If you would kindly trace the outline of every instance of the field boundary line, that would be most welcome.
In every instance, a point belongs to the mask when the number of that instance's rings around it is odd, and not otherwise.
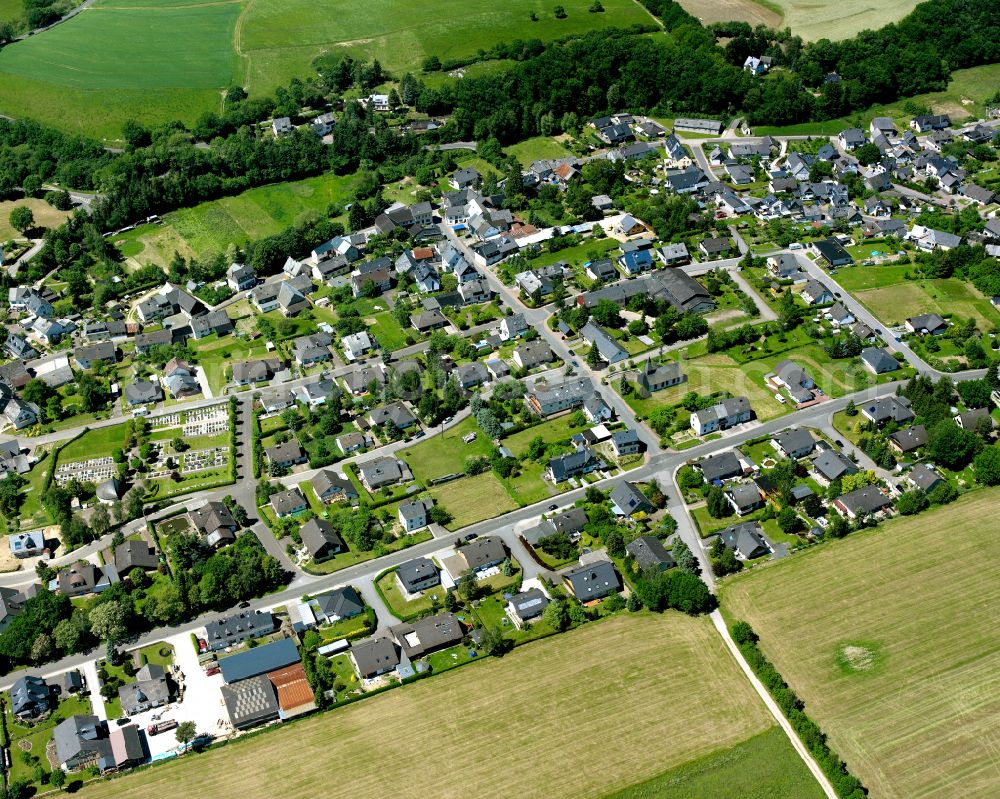
[[[838,799],[837,793],[821,768],[796,734],[789,721],[756,675],[752,670],[733,640],[720,611],[716,610],[710,614],[714,625],[734,658],[769,711],[786,734],[795,750],[805,763],[829,799]]]

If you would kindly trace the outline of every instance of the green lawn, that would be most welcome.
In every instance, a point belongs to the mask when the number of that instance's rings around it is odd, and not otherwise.
[[[520,455],[525,452],[529,444],[535,437],[539,436],[547,443],[554,443],[568,439],[574,434],[582,431],[586,427],[574,427],[570,424],[573,414],[567,414],[543,422],[527,429],[518,432],[504,439],[502,443],[516,455]]]
[[[517,503],[512,499],[500,481],[491,470],[482,474],[457,480],[438,486],[430,487],[428,491],[437,504],[441,505],[453,515],[453,519],[446,527],[450,530],[455,530],[483,520],[501,515],[518,507]]]
[[[444,432],[427,438],[416,445],[403,450],[401,454],[410,466],[415,478],[425,486],[428,480],[449,474],[463,472],[466,458],[477,456],[488,456],[492,450],[492,442],[479,428],[475,420],[470,416]],[[468,444],[463,442],[463,437],[471,432],[477,432],[476,440]]]
[[[446,592],[440,585],[424,591],[417,599],[409,600],[404,599],[396,578],[396,569],[387,572],[377,580],[376,585],[380,595],[387,605],[390,611],[400,620],[408,621],[430,613],[433,608],[435,597],[439,606],[443,603]]]
[[[570,151],[554,138],[545,136],[537,136],[504,148],[506,153],[517,158],[523,167],[526,167],[535,160],[548,159],[558,159],[571,155]]]
[[[980,330],[989,331],[1000,322],[1000,315],[987,297],[983,296],[975,287],[957,278],[908,281],[882,284],[883,286],[852,292],[885,325],[901,324],[906,318],[923,313],[936,313],[963,320],[973,318]]]
[[[329,574],[347,567],[368,561],[386,554],[429,540],[432,536],[429,530],[425,529],[399,538],[391,545],[382,545],[380,549],[365,551],[349,550],[321,563],[310,562],[303,567],[310,574]],[[270,509],[264,508],[265,514]]]
[[[140,649],[139,653],[140,659],[144,664],[148,663],[162,666],[165,668],[174,663],[174,651],[171,645],[163,643],[159,643],[149,645]]]
[[[651,779],[608,795],[605,799],[721,799],[725,797],[744,799],[820,799],[824,794],[782,730],[776,726],[735,746],[717,751],[667,771]]]
[[[125,424],[116,424],[90,430],[77,439],[71,442],[60,451],[58,458],[58,463],[65,463],[111,456],[115,449],[121,449],[125,442]]]
[[[206,257],[221,253],[232,243],[242,244],[278,233],[294,224],[306,213],[325,214],[330,204],[341,204],[348,201],[356,179],[354,175],[340,176],[330,173],[307,179],[258,187],[236,195],[206,202],[165,215],[163,224],[142,226],[115,238],[115,242],[136,265],[150,263],[166,267],[175,251],[189,257]]]
[[[28,530],[43,524],[48,520],[48,516],[42,507],[40,499],[45,478],[52,463],[51,457],[45,457],[39,463],[35,464],[29,473],[23,476],[27,479],[27,484],[22,490],[22,503],[20,509],[21,529]]]
[[[204,111],[219,111],[220,91],[233,82],[238,62],[233,49],[233,35],[241,5],[237,0],[204,3],[197,0],[161,0],[156,4],[139,5],[108,0],[100,0],[93,6],[72,19],[30,39],[6,46],[0,54],[0,94],[4,99],[4,112],[19,117],[24,115],[69,131],[118,139],[122,121],[138,118],[150,125],[176,119],[192,122]]]
[[[53,728],[64,719],[77,714],[90,714],[92,710],[89,697],[71,696],[61,701],[55,711],[46,719],[30,727],[15,720],[11,711],[9,701],[5,704],[4,712],[7,729],[11,740],[11,759],[12,763],[9,775],[10,781],[21,780],[33,783],[34,760],[31,765],[24,762],[22,752],[27,751],[32,758],[36,758],[46,773],[51,772],[45,753],[45,747],[51,738]],[[21,741],[28,742],[27,750],[21,745]]]

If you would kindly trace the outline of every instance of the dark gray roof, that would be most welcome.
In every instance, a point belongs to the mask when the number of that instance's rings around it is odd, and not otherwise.
[[[926,444],[928,440],[927,430],[923,424],[911,426],[897,431],[889,436],[890,441],[896,444],[903,453],[910,452]]]
[[[884,348],[868,347],[862,350],[860,356],[873,370],[876,374],[880,374],[893,371],[899,368],[899,364],[893,356]]]
[[[276,512],[283,513],[291,512],[308,504],[305,499],[297,487],[288,490],[275,494],[270,497],[270,503]]]
[[[858,470],[857,466],[841,452],[834,450],[824,450],[813,459],[813,466],[822,476],[829,480],[833,480],[851,474],[856,474]]]
[[[502,540],[496,536],[486,536],[477,538],[461,547],[458,551],[462,554],[469,568],[476,570],[503,561],[507,556]]]
[[[699,461],[696,464],[702,472],[705,479],[710,482],[714,480],[722,480],[742,474],[743,469],[739,459],[731,450]]]
[[[675,560],[658,539],[652,536],[641,536],[627,545],[626,550],[634,560],[641,572],[651,568],[661,569],[666,568],[672,568],[675,564]]]
[[[288,637],[264,645],[256,647],[222,659],[220,663],[223,678],[226,683],[232,683],[279,669],[300,661],[299,653],[294,641]]]
[[[210,649],[219,649],[229,645],[272,632],[275,628],[275,618],[271,613],[262,611],[248,611],[211,621],[206,624],[206,639]]]
[[[424,557],[419,557],[401,564],[397,569],[397,577],[410,592],[429,578],[432,573],[437,579],[436,584],[440,583],[439,571],[432,561]]]
[[[341,537],[331,523],[325,520],[314,517],[305,523],[300,529],[302,543],[314,558],[330,547],[337,549],[344,549],[344,543]]]
[[[564,573],[564,577],[571,585],[575,596],[582,601],[592,598],[599,598],[620,590],[621,583],[613,565],[610,561],[599,560],[594,562],[576,567]]]
[[[840,496],[836,502],[855,515],[862,515],[876,512],[892,505],[891,501],[875,486],[866,486]]]
[[[385,637],[374,639],[352,646],[351,653],[361,678],[369,677],[395,668],[400,662],[400,654],[398,646],[392,639]]]
[[[619,480],[611,492],[610,499],[613,504],[626,515],[631,515],[642,510],[648,511],[652,509],[652,505],[634,483],[626,480]]]
[[[353,587],[347,586],[316,596],[315,600],[324,614],[328,617],[349,618],[364,612],[365,606],[363,599]]]
[[[135,568],[148,569],[156,569],[159,565],[159,560],[154,548],[148,545],[145,541],[127,540],[121,544],[115,549],[114,556],[115,566],[119,573],[123,574]]]
[[[746,522],[723,529],[719,534],[725,546],[743,558],[748,560],[770,554],[770,550],[764,540],[759,526],[754,522]]]
[[[439,649],[454,645],[460,642],[464,635],[464,629],[460,621],[454,614],[445,612],[411,623],[392,626],[390,631],[396,641],[409,658],[417,658]]]
[[[509,600],[511,606],[518,617],[522,620],[528,620],[540,616],[550,601],[541,590],[537,588],[533,588],[515,595]]]
[[[357,490],[348,478],[342,477],[334,471],[328,470],[320,470],[312,480],[312,485],[317,494],[321,499],[329,493],[338,493],[342,492],[349,498],[357,498],[359,495]]]
[[[274,686],[263,673],[252,678],[242,680],[231,685],[221,686],[222,697],[233,726],[240,729],[269,721],[278,717],[279,706]]]
[[[548,521],[554,531],[564,533],[571,534],[581,532],[588,522],[588,518],[583,508],[573,508],[567,511],[553,515]]]

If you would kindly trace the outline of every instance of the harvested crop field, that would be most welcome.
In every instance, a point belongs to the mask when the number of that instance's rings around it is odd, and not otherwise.
[[[243,799],[316,796],[334,789],[336,795],[364,799],[386,796],[387,786],[405,785],[410,796],[460,797],[496,795],[501,784],[503,796],[598,797],[658,775],[671,768],[744,741],[773,727],[771,719],[707,619],[668,614],[622,616],[526,646],[500,660],[485,660],[200,756],[191,756],[82,790],[83,797],[137,799],[159,795],[202,796],[228,793],[237,774]]]
[[[902,799],[994,797],[1000,793],[1000,779],[995,732],[1000,710],[1000,633],[991,610],[1000,600],[1000,582],[992,565],[1000,554],[995,519],[1000,490],[980,490],[949,506],[884,525],[724,582],[719,593],[727,614],[749,621],[760,637],[763,650],[806,704],[807,712],[830,737],[833,747],[875,796]]]

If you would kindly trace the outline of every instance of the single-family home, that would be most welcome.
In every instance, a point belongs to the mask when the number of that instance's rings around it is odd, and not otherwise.
[[[743,522],[723,529],[718,534],[725,547],[733,552],[740,560],[751,560],[772,554],[771,550],[763,536],[761,529],[756,522]]]
[[[267,448],[263,451],[271,467],[288,468],[293,466],[307,462],[307,455],[299,443],[295,438],[288,441]]]
[[[544,364],[552,362],[555,357],[549,345],[543,341],[539,340],[522,343],[513,349],[512,359],[518,368],[527,371]]]
[[[807,305],[818,305],[832,303],[834,300],[834,295],[826,286],[818,281],[812,280],[808,280],[804,286],[800,296]]]
[[[331,470],[319,470],[311,482],[312,486],[320,501],[326,504],[345,502],[353,503],[359,499],[359,493],[350,480]]]
[[[414,595],[441,584],[440,572],[435,564],[426,557],[419,557],[401,564],[396,570],[396,579],[406,594]]]
[[[405,463],[394,457],[381,456],[369,461],[357,464],[359,477],[365,488],[369,491],[374,491],[389,485],[412,478],[408,468]]]
[[[341,341],[347,361],[354,361],[365,356],[368,353],[375,349],[375,343],[366,331],[360,331],[360,332],[344,336]]]
[[[432,504],[432,500],[412,500],[399,505],[397,513],[398,519],[401,526],[406,533],[410,533],[427,526],[429,522],[428,512],[429,508]]]
[[[905,327],[911,333],[919,335],[939,335],[945,332],[948,326],[947,322],[940,315],[933,313],[928,313],[905,319]]]
[[[545,417],[562,411],[581,406],[587,398],[594,394],[594,388],[589,379],[581,377],[567,380],[557,384],[537,383],[532,390],[527,393],[526,398],[529,406],[537,415]]]
[[[304,512],[308,509],[308,502],[298,488],[294,488],[276,493],[270,496],[269,503],[276,516],[282,518]]]
[[[817,474],[828,481],[836,480],[848,475],[856,474],[860,469],[845,455],[840,451],[832,449],[824,449],[813,458],[812,464]]]
[[[899,430],[893,433],[888,436],[888,443],[893,450],[900,454],[907,454],[916,450],[925,445],[928,440],[928,434],[925,426],[921,424],[910,426]]]
[[[816,441],[808,430],[801,428],[792,428],[775,435],[770,442],[773,449],[781,456],[795,460],[806,457],[814,451],[816,445]]]
[[[204,538],[209,547],[216,548],[235,541],[239,527],[227,506],[223,502],[211,501],[198,508],[193,509],[188,512],[188,517],[194,527]]]
[[[887,373],[899,369],[899,362],[885,348],[871,347],[866,347],[861,351],[860,358],[862,363],[867,370],[876,375]]]
[[[572,478],[582,476],[596,470],[605,468],[606,464],[589,446],[578,446],[573,452],[555,457],[549,460],[546,471],[547,476],[553,483],[560,483]]]
[[[598,560],[593,562],[575,567],[562,574],[566,586],[575,597],[582,602],[597,600],[621,590],[621,581],[611,561],[607,560]]]
[[[506,607],[506,612],[512,623],[518,629],[523,628],[524,624],[540,617],[549,603],[548,597],[538,588],[533,587],[510,597]]]
[[[863,416],[878,427],[882,427],[889,422],[903,423],[911,421],[915,418],[910,402],[907,398],[891,395],[884,398],[868,401],[862,404],[859,409]]]
[[[620,480],[615,485],[610,495],[611,509],[616,515],[628,517],[638,512],[652,512],[653,506],[639,489],[636,483],[626,480]]]
[[[746,515],[764,506],[764,499],[758,487],[754,482],[730,485],[725,495],[727,500],[737,514],[741,516]]]
[[[840,514],[850,519],[855,519],[878,514],[893,506],[891,501],[877,486],[866,486],[842,495],[833,501],[833,505]]]
[[[651,571],[658,572],[666,571],[674,567],[676,563],[672,555],[663,545],[659,539],[653,536],[640,536],[626,546],[626,552],[633,560],[639,572],[645,574]]]
[[[327,520],[314,517],[301,526],[300,533],[302,543],[312,559],[317,563],[325,561],[346,550],[344,542],[334,526]]]

